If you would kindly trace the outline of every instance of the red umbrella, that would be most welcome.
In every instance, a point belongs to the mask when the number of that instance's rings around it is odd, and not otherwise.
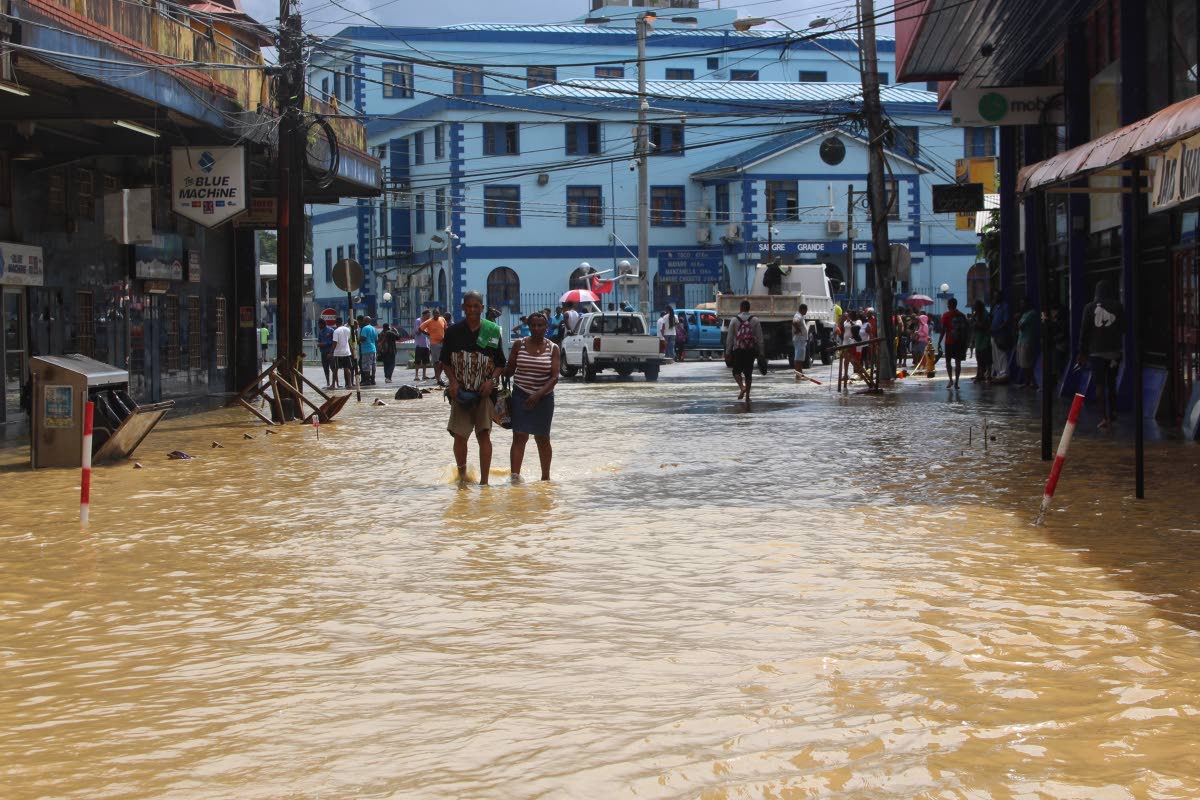
[[[914,294],[905,299],[904,303],[909,305],[921,307],[922,306],[933,305],[935,301],[926,295],[920,294]]]
[[[601,299],[591,291],[583,289],[576,289],[568,291],[561,296],[559,302],[563,303],[568,302],[578,303],[583,302],[597,302]]]

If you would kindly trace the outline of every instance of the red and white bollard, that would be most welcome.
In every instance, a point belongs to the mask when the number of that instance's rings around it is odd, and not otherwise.
[[[89,520],[93,428],[94,404],[88,400],[84,407],[84,418],[82,448],[82,459],[80,507],[80,522],[86,524]]]
[[[1084,395],[1077,393],[1074,398],[1061,438],[1049,478],[1046,485],[1040,511],[1034,524],[1039,525],[1044,524],[1044,519],[1053,497],[1061,473],[1072,436],[1077,424],[1084,400]]]
[[[316,438],[319,442],[319,417],[315,412],[313,415],[313,426],[316,433]]]

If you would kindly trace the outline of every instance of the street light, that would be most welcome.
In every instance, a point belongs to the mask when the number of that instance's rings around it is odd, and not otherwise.
[[[789,32],[802,37],[802,41],[810,43],[844,64],[850,67],[856,72],[861,73],[861,67],[848,61],[820,43],[814,36],[806,36],[790,26],[776,18],[757,17],[743,17],[736,19],[733,23],[734,29],[743,32],[769,22],[773,22],[783,27]],[[809,28],[818,28],[829,24],[829,19],[821,17],[811,21]]]

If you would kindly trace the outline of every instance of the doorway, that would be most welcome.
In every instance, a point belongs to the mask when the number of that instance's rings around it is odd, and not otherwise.
[[[1177,250],[1173,256],[1172,280],[1174,300],[1172,304],[1172,335],[1174,354],[1171,379],[1174,423],[1182,420],[1197,379],[1200,375],[1200,320],[1200,273],[1194,248]]]
[[[0,298],[0,322],[3,326],[3,350],[0,354],[3,366],[4,381],[3,388],[3,403],[0,407],[0,423],[13,423],[25,420],[25,413],[21,406],[22,387],[28,373],[28,358],[29,354],[27,309],[24,289],[3,288]]]

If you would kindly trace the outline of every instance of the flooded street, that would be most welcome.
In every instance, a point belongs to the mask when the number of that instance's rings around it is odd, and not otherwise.
[[[1200,449],[1175,443],[1147,444],[1148,501],[1133,501],[1132,446],[1103,441],[1082,425],[1045,528],[1031,527],[1049,466],[1040,462],[1033,394],[964,388],[959,402],[939,383],[910,386],[890,397],[836,396],[827,385],[796,384],[785,370],[755,383],[755,409],[745,414],[727,371],[712,363],[667,367],[660,382],[563,383],[556,394],[554,482],[508,485],[508,432],[496,431],[496,486],[456,489],[441,399],[352,401],[321,433],[294,424],[269,437],[244,409],[173,417],[140,448],[141,471],[125,463],[96,470],[90,528],[78,526],[78,471],[27,472],[13,450],[0,471],[0,795],[9,800],[40,798],[996,798],[1195,798],[1200,796],[1200,511],[1196,504]],[[984,452],[979,429],[986,414],[996,438]],[[168,462],[174,448],[199,458]]]

